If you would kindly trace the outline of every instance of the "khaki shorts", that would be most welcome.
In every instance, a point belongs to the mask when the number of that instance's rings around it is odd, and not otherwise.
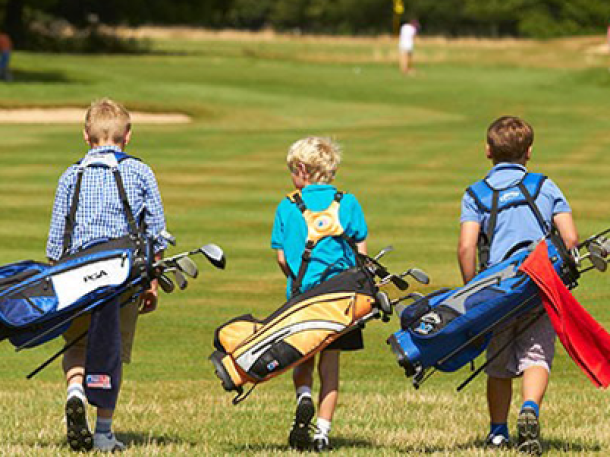
[[[517,321],[499,329],[493,335],[487,350],[487,359],[491,358],[503,347],[507,344],[509,345],[487,366],[485,371],[489,376],[499,378],[512,378],[520,376],[525,369],[534,366],[541,366],[550,372],[554,357],[556,333],[546,312],[540,317],[528,328],[523,330],[531,322],[532,314],[528,314],[519,318]],[[520,335],[514,336],[522,330]]]
[[[134,340],[139,308],[139,299],[124,306],[120,310],[121,344],[121,359],[123,363],[130,363],[131,359],[131,354]],[[63,335],[64,339],[68,343],[78,337],[88,329],[90,322],[90,315],[86,314],[74,320],[67,331]],[[87,336],[75,344],[73,348],[86,352]]]

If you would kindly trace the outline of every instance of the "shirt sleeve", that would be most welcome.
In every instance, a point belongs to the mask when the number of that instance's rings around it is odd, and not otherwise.
[[[547,179],[543,185],[544,191],[550,195],[552,203],[552,213],[553,215],[561,213],[572,213],[571,208],[565,197],[562,192],[559,188],[551,179]]]
[[[482,214],[475,201],[473,197],[467,192],[465,192],[463,198],[462,197],[460,223],[471,221],[481,223],[483,218]]]
[[[144,218],[147,235],[155,239],[154,246],[155,253],[167,248],[167,242],[161,238],[157,238],[160,233],[166,229],[165,219],[163,206],[157,182],[154,174],[151,168],[145,165],[143,173],[143,180]]]
[[[283,201],[278,205],[275,215],[271,238],[271,248],[284,250],[283,240],[284,242],[284,223],[282,215]]]
[[[350,207],[350,214],[348,226],[345,228],[346,234],[352,238],[357,242],[362,242],[368,237],[368,229],[364,214],[361,206],[356,198],[353,195]]]
[[[48,258],[55,261],[59,259],[63,251],[63,241],[66,219],[69,210],[70,188],[68,184],[69,173],[67,170],[59,180],[55,195],[50,227],[49,232],[46,249],[46,253]]]

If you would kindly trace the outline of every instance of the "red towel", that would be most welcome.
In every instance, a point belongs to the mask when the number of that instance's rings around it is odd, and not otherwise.
[[[555,271],[548,257],[548,250],[546,242],[542,241],[534,251],[521,266],[520,270],[526,273],[537,284],[544,307],[561,342],[570,356],[574,361],[596,386],[606,388],[610,383],[610,334],[577,302]]]

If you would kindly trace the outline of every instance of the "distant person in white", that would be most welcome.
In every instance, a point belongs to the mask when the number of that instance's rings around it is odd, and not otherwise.
[[[419,28],[419,23],[415,20],[403,24],[400,29],[399,46],[399,60],[401,72],[406,75],[413,72],[413,56],[415,36],[416,36]]]

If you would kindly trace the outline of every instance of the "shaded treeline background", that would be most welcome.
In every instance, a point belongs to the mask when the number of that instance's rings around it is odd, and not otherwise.
[[[300,33],[348,34],[386,34],[392,31],[395,0],[171,0],[106,0],[102,2],[95,0],[0,0],[0,18],[19,48],[37,48],[40,40],[30,38],[37,33],[30,25],[38,23],[61,22],[84,29],[98,23],[135,26],[147,24],[170,25],[188,25],[212,28],[231,28],[255,30],[265,28]],[[601,0],[403,0],[404,10],[401,19],[417,18],[422,25],[422,34],[454,36],[509,36],[539,38],[598,33],[604,30],[610,19],[610,1]]]

